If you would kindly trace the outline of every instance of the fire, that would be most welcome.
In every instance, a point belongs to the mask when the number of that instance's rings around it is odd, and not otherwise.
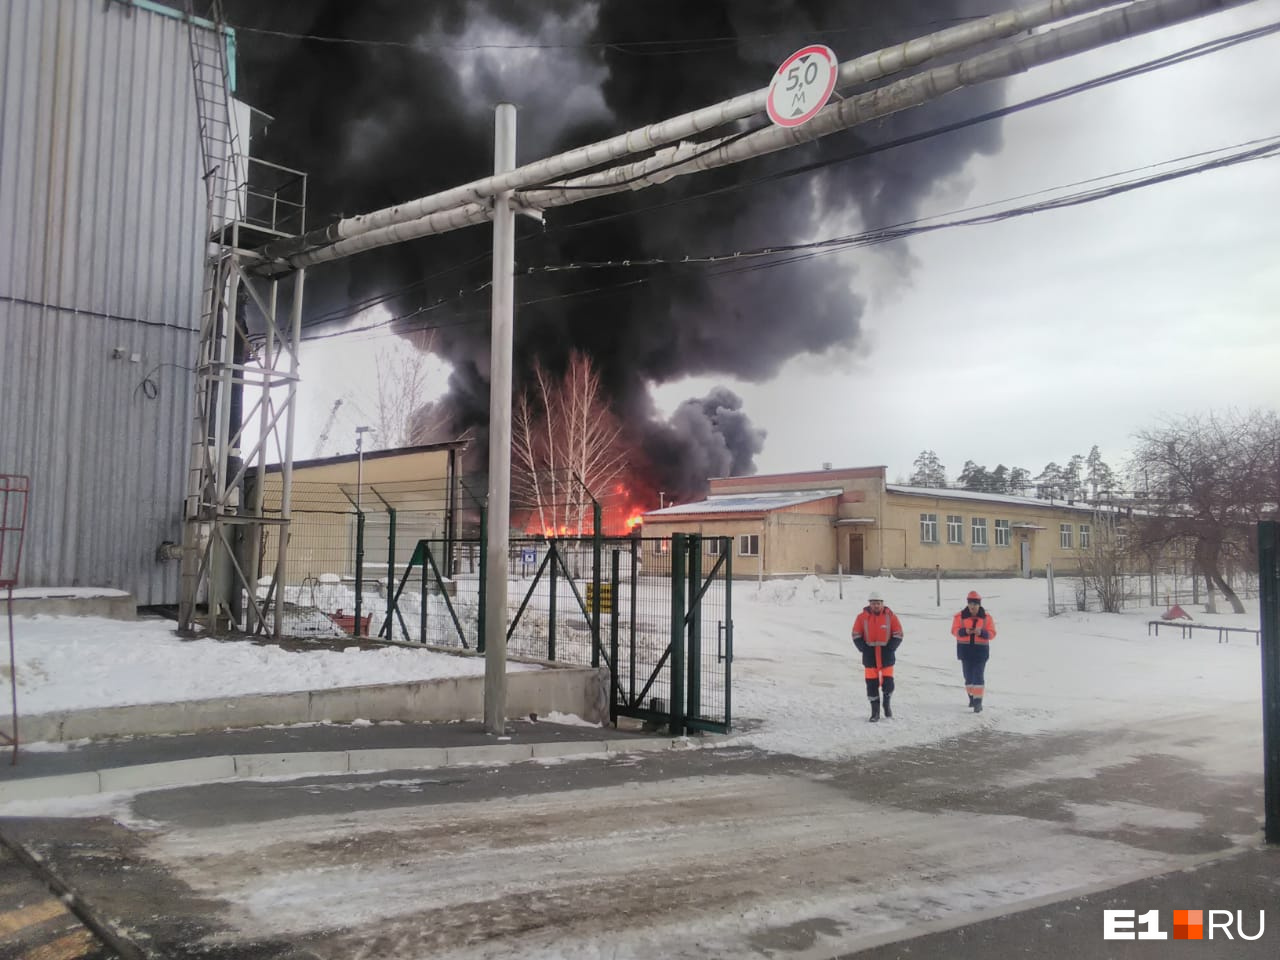
[[[642,522],[643,517],[641,512],[636,508],[636,511],[626,518],[626,526],[628,531],[632,531],[636,526]]]

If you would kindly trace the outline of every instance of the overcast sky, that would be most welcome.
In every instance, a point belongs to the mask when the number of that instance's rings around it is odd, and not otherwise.
[[[984,226],[947,230],[845,255],[858,276],[857,291],[870,300],[862,321],[866,335],[857,352],[796,357],[770,383],[756,384],[718,377],[683,380],[654,390],[662,412],[723,382],[742,395],[748,415],[769,434],[757,463],[761,473],[885,463],[891,480],[906,476],[921,449],[935,449],[954,480],[965,460],[1040,470],[1050,459],[1061,463],[1096,444],[1113,467],[1121,466],[1134,433],[1169,416],[1277,404],[1280,363],[1280,159],[1264,159],[1069,209]],[[938,214],[1280,133],[1275,97],[1280,87],[1280,36],[1273,36],[1005,118],[1001,151],[972,158],[960,179],[941,184],[922,212]],[[1280,0],[1258,0],[1250,5],[1034,70],[1008,84],[1007,102],[1013,103],[1210,39],[1280,20]],[[297,454],[309,457],[338,388],[335,374],[363,366],[380,344],[363,337],[306,346]],[[372,401],[358,396],[339,415],[325,454],[352,452],[354,425],[373,418]],[[822,224],[811,237],[778,238],[779,242],[814,239],[881,224]]]

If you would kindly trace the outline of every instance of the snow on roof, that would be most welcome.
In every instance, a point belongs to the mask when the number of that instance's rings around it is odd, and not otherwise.
[[[763,512],[843,495],[844,491],[838,488],[821,490],[773,491],[758,493],[740,493],[713,495],[703,500],[647,512],[643,515],[646,519],[717,513],[746,512]]]
[[[1064,499],[1043,499],[1004,494],[935,487],[919,487],[891,484],[886,484],[886,490],[892,493],[948,499],[970,500],[1000,503],[1029,507],[1035,507],[1060,511],[1066,510],[1093,513],[1110,509],[1118,509],[1104,506],[1093,506],[1083,502],[1071,503]]]

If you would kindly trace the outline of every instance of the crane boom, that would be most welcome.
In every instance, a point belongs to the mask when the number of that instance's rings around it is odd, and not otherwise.
[[[339,398],[334,401],[326,421],[320,433],[315,446],[313,455],[316,459],[323,455],[323,449],[326,443],[335,421],[338,411],[344,402],[342,398]]]

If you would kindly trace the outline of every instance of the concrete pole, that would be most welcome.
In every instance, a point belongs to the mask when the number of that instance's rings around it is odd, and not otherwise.
[[[282,468],[281,523],[277,528],[277,560],[275,574],[275,609],[273,636],[277,639],[281,638],[285,597],[284,598],[291,510],[294,446],[302,314],[306,270],[298,270],[294,277],[293,297],[290,310],[290,330],[287,344],[283,345],[289,354],[289,374],[287,384],[285,447]]]
[[[511,206],[511,189],[494,195],[494,233],[492,262],[491,385],[489,435],[489,469],[485,596],[485,657],[484,710],[486,731],[497,736],[504,733],[507,689],[506,666],[507,603],[511,449],[513,318],[514,306],[514,213]],[[515,169],[516,110],[513,104],[501,103],[495,110],[495,176]]]

